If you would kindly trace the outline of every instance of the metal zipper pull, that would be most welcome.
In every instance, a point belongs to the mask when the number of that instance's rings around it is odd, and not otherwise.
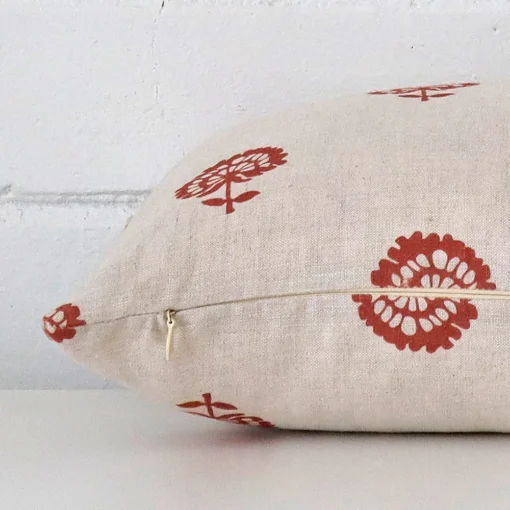
[[[167,310],[165,313],[167,327],[166,348],[166,360],[169,361],[173,345],[173,330],[175,325],[175,321],[174,317],[177,311],[171,310]]]

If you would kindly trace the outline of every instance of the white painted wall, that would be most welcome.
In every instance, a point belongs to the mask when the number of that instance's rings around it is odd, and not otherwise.
[[[40,315],[66,298],[75,284],[84,278],[137,205],[178,159],[213,132],[267,112],[316,99],[333,97],[348,92],[424,83],[492,78],[510,74],[510,2],[506,0],[216,0],[61,0],[1,0],[0,13],[0,389],[109,387],[102,381],[71,363],[40,332]]]

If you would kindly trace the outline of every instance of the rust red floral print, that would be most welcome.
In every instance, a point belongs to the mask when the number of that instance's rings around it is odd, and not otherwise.
[[[421,102],[426,102],[435,98],[441,98],[453,95],[455,94],[452,92],[441,92],[443,91],[474,86],[479,85],[479,83],[472,82],[458,83],[438,85],[433,85],[412,87],[391,89],[392,90],[375,91],[368,93],[371,95],[397,95],[403,98],[417,98],[421,100]]]
[[[202,201],[203,205],[220,207],[225,206],[226,215],[235,212],[234,204],[247,202],[261,193],[255,190],[244,192],[236,196],[232,195],[233,184],[249,182],[254,178],[285,164],[287,154],[280,148],[266,147],[246,151],[236,155],[227,160],[222,160],[212,167],[205,170],[199,175],[179,189],[175,193],[176,198],[183,199],[194,197],[201,198],[212,194],[223,188],[223,197],[212,198]]]
[[[467,299],[422,297],[353,295],[353,301],[359,304],[358,312],[361,319],[387,342],[395,345],[401,351],[407,347],[412,351],[418,351],[425,347],[427,352],[434,353],[440,348],[449,349],[454,345],[453,341],[461,338],[461,330],[469,330],[471,321],[478,318],[477,308]],[[435,232],[424,238],[422,232],[415,232],[410,238],[400,237],[396,241],[399,247],[393,247],[388,250],[388,259],[380,260],[379,268],[371,273],[372,284],[378,287],[460,289],[478,289],[493,290],[497,286],[489,281],[491,275],[489,267],[476,255],[473,249],[445,234],[442,239]]]
[[[86,322],[80,318],[80,310],[78,306],[69,303],[61,306],[49,314],[43,317],[43,328],[46,335],[52,340],[59,343],[63,342],[64,340],[71,339],[75,336],[77,327],[86,325]]]
[[[203,393],[203,401],[193,401],[182,403],[177,406],[183,409],[197,409],[204,408],[202,412],[186,411],[190,414],[211,418],[216,420],[245,425],[252,425],[262,427],[274,427],[273,424],[258,417],[253,416],[249,416],[239,412],[236,406],[226,403],[212,400],[211,393]],[[217,412],[218,411],[235,411],[222,414]]]

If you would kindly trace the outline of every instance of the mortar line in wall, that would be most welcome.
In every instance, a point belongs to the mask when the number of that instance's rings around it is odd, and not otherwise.
[[[145,189],[141,190],[122,190],[71,192],[60,192],[54,191],[32,192],[17,188],[11,185],[7,185],[0,189],[0,205],[14,204],[27,205],[33,204],[36,205],[103,205],[120,204],[125,205],[141,203],[150,194],[150,190]]]

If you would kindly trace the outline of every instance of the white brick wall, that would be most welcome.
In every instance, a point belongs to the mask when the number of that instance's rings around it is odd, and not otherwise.
[[[0,389],[104,387],[104,382],[64,359],[56,344],[46,341],[39,329],[40,315],[62,300],[96,263],[113,236],[122,228],[128,215],[178,159],[214,131],[287,106],[351,92],[413,84],[499,77],[510,74],[510,3],[506,0],[387,0],[165,0],[51,0],[41,1],[3,0],[0,9]]]

